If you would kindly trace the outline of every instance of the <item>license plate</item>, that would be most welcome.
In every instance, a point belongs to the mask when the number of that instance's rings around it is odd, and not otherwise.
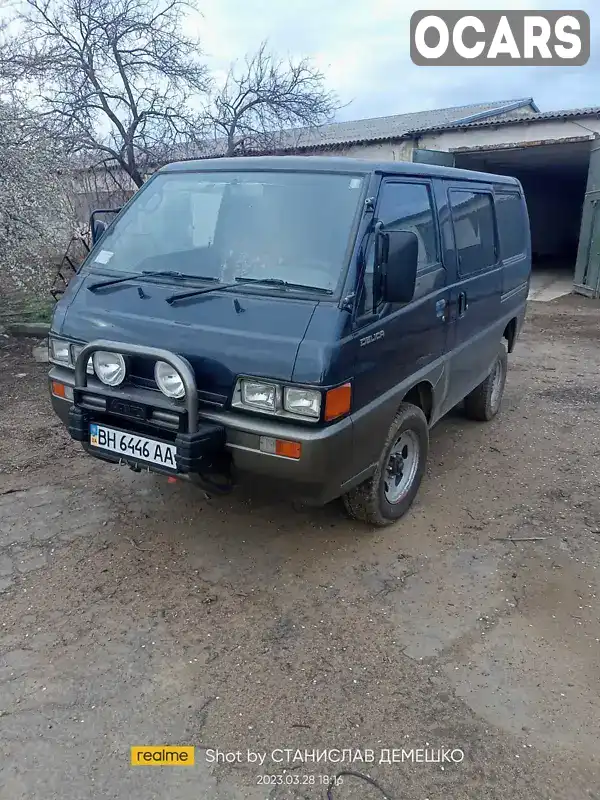
[[[122,456],[176,470],[176,447],[170,444],[97,424],[90,424],[90,446],[116,453]]]

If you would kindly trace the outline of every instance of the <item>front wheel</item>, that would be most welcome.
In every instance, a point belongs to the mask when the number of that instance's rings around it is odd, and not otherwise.
[[[345,495],[343,499],[346,510],[351,517],[375,526],[385,526],[391,524],[405,514],[411,506],[418,491],[425,469],[429,444],[428,422],[420,408],[403,402],[389,430],[376,471],[372,477]]]

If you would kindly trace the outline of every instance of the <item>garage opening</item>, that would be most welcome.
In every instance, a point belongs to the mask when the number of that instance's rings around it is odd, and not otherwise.
[[[532,292],[554,286],[558,296],[572,291],[590,158],[590,140],[482,151],[454,153],[456,167],[514,176],[521,181],[526,195],[531,225],[533,263]]]

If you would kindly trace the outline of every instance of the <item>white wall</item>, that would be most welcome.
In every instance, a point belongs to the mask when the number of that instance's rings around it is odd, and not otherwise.
[[[475,128],[464,130],[443,131],[424,135],[418,138],[416,146],[420,148],[447,151],[473,150],[479,148],[506,146],[517,146],[522,143],[562,141],[581,138],[593,138],[595,133],[600,133],[600,114],[598,118],[589,118],[583,117],[573,121],[556,120],[504,125],[492,128]]]
[[[364,159],[370,159],[392,161],[412,161],[413,142],[409,140],[407,141],[397,141],[351,146],[344,153],[344,155]]]
[[[413,142],[409,140],[398,140],[378,143],[349,145],[332,151],[327,151],[317,154],[321,155],[340,156],[370,160],[393,161],[412,161]],[[302,155],[316,155],[312,152],[307,152]]]

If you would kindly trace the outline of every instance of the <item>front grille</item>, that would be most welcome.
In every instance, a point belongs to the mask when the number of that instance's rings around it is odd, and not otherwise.
[[[222,394],[213,393],[205,391],[198,390],[198,394],[199,404],[202,406],[206,406],[214,408],[220,408],[224,407],[227,401],[227,396]]]
[[[182,423],[185,415],[153,407],[149,405],[128,403],[125,399],[116,406],[112,398],[108,398],[83,392],[80,396],[78,402],[79,406],[93,413],[102,415],[102,420],[98,419],[95,421],[105,421],[108,425],[112,419],[113,424],[123,424],[123,419],[127,420],[127,427],[137,426],[157,428],[177,432],[184,429]],[[132,413],[134,409],[126,407],[135,405],[135,410],[143,408],[144,414]]]
[[[155,386],[154,377],[155,360],[153,359],[136,356],[130,358],[130,368],[129,370],[131,377],[145,382],[148,382]]]
[[[89,410],[102,411],[106,411],[106,398],[86,393],[83,393],[78,404]]]
[[[153,391],[160,392],[154,378],[154,371],[155,361],[152,359],[147,359],[140,357],[135,357],[130,359],[130,366],[128,380],[131,384],[137,387]],[[223,408],[227,401],[227,395],[208,391],[198,388],[197,392],[198,396],[199,405],[208,408]]]
[[[162,427],[176,431],[178,431],[180,427],[180,417],[173,413],[158,409],[153,409],[149,421],[158,427]]]

